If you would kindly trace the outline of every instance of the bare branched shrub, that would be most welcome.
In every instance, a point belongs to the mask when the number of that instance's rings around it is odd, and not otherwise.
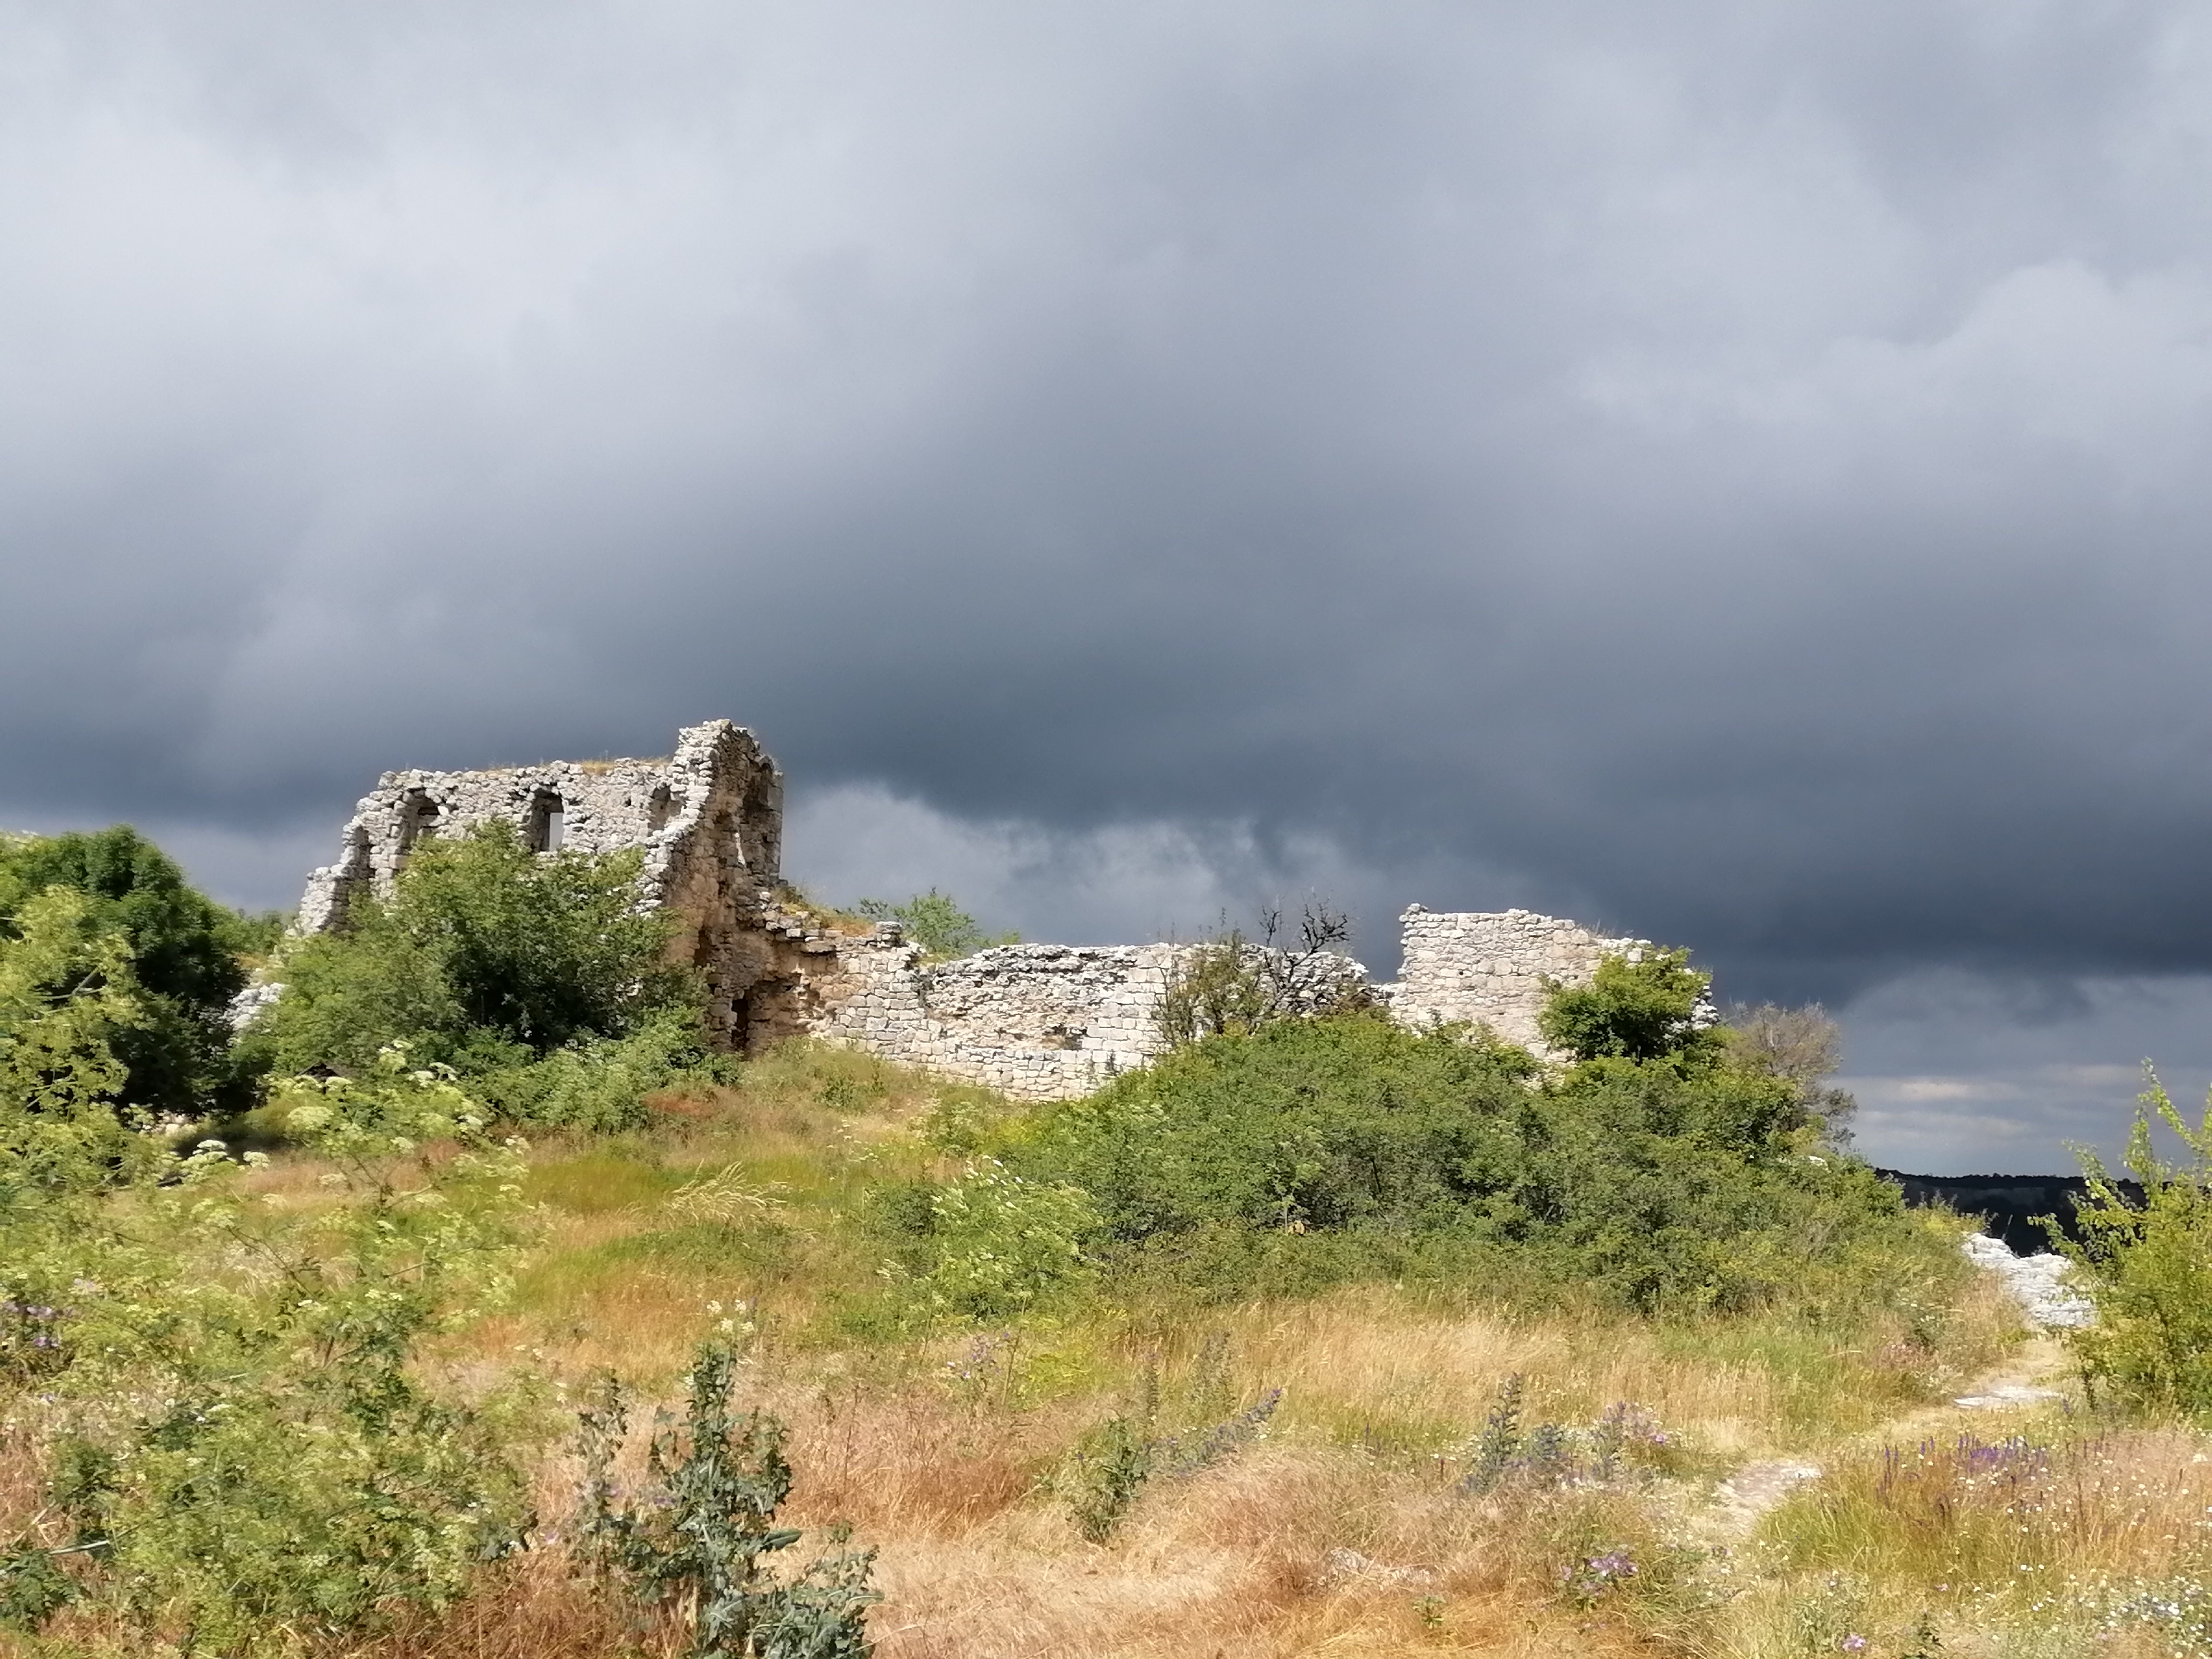
[[[1856,1110],[1856,1102],[1848,1092],[1826,1084],[1841,1064],[1841,1029],[1819,1002],[1795,1007],[1763,1003],[1731,1005],[1724,1023],[1733,1034],[1736,1053],[1796,1087],[1805,1108],[1822,1122],[1828,1139],[1840,1145],[1850,1140],[1850,1121]]]
[[[1170,1047],[1180,1047],[1206,1036],[1252,1031],[1278,1020],[1346,1012],[1369,1005],[1373,999],[1359,966],[1337,948],[1350,940],[1352,919],[1323,902],[1313,901],[1302,907],[1295,945],[1285,940],[1283,912],[1273,906],[1261,912],[1255,938],[1237,928],[1227,928],[1182,956],[1172,967],[1154,1016],[1161,1035]]]
[[[1726,1024],[1735,1031],[1739,1051],[1765,1065],[1774,1074],[1808,1089],[1835,1073],[1840,1062],[1840,1027],[1818,1002],[1795,1008],[1764,1002],[1755,1006],[1738,1004],[1729,1007]]]

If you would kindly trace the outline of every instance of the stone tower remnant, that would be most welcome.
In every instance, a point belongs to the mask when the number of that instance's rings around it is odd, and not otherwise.
[[[784,995],[768,924],[780,878],[782,797],[781,774],[750,732],[724,719],[684,729],[669,758],[568,762],[475,771],[396,771],[385,774],[346,824],[338,862],[313,872],[300,907],[296,927],[307,934],[342,927],[346,905],[356,892],[386,894],[413,848],[428,838],[499,820],[512,824],[533,852],[642,850],[640,902],[672,909],[683,921],[672,950],[701,969],[708,990],[708,1028],[718,1041],[742,1048],[769,1003]]]
[[[338,861],[312,873],[295,926],[308,934],[338,927],[355,893],[386,893],[412,850],[426,839],[494,820],[511,823],[535,852],[642,850],[640,903],[671,908],[681,921],[672,951],[700,970],[707,988],[709,1036],[739,1052],[802,1033],[1035,1101],[1078,1097],[1158,1056],[1163,1047],[1153,1012],[1189,945],[1012,945],[934,964],[892,924],[863,930],[799,906],[781,885],[782,775],[750,732],[724,719],[684,729],[670,758],[567,762],[479,771],[386,773],[346,825]],[[1416,905],[1403,913],[1401,978],[1372,990],[1394,1018],[1413,1029],[1466,1021],[1544,1054],[1536,1020],[1549,981],[1584,983],[1607,955],[1639,956],[1652,946],[1531,912],[1439,914]],[[248,993],[240,1018],[282,991],[270,985]]]

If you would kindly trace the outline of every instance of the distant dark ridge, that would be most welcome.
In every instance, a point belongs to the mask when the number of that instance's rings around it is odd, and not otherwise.
[[[1989,1233],[2000,1238],[2018,1255],[2051,1249],[2055,1242],[2034,1217],[2056,1216],[2064,1234],[2079,1237],[2072,1222],[2075,1207],[2086,1194],[2087,1181],[2081,1176],[1970,1175],[1956,1176],[1922,1176],[1878,1169],[1876,1174],[1899,1185],[1908,1206],[1947,1205],[1961,1214],[1984,1218]],[[2113,1184],[2131,1202],[2141,1203],[2143,1194],[2139,1183],[2123,1178]]]

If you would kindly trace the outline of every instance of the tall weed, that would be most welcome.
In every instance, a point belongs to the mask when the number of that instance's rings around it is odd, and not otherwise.
[[[738,1417],[731,1409],[738,1358],[728,1346],[710,1344],[699,1350],[690,1375],[684,1425],[658,1420],[648,1451],[645,1488],[625,1499],[613,1477],[614,1459],[627,1433],[627,1407],[622,1389],[611,1377],[583,1418],[580,1446],[586,1469],[578,1550],[586,1562],[691,1630],[690,1650],[700,1659],[865,1659],[872,1650],[866,1633],[866,1609],[881,1598],[868,1584],[873,1551],[846,1552],[818,1559],[793,1577],[779,1578],[764,1560],[798,1543],[802,1533],[775,1522],[793,1485],[782,1424],[757,1410]]]
[[[2154,1073],[2140,1100],[2127,1146],[2125,1166],[2142,1187],[2142,1202],[2134,1205],[2093,1155],[2083,1157],[2089,1191],[2075,1212],[2080,1243],[2062,1240],[2062,1249],[2083,1268],[2081,1278],[2097,1310],[2097,1322],[2072,1338],[2090,1388],[2125,1407],[2182,1412],[2200,1419],[2212,1418],[2212,1100],[2203,1120],[2194,1128],[2183,1119]],[[2180,1140],[2187,1158],[2177,1164],[2160,1157],[2153,1142],[2154,1125],[2162,1125]]]

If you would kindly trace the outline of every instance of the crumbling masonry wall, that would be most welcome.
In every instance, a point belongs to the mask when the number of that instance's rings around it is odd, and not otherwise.
[[[860,936],[840,932],[808,914],[786,910],[771,921],[792,994],[783,1005],[793,1015],[789,1030],[991,1088],[1020,1101],[1077,1097],[1154,1060],[1165,1048],[1156,1014],[1175,973],[1201,947],[1190,945],[1021,945],[994,948],[963,959],[932,963],[891,925]],[[1348,959],[1329,954],[1315,963],[1316,985],[1364,981],[1364,969]]]
[[[1496,913],[1436,913],[1415,904],[1401,915],[1402,958],[1400,978],[1389,990],[1390,1012],[1400,1023],[1418,1030],[1437,1022],[1467,1022],[1486,1026],[1499,1037],[1548,1055],[1537,1026],[1548,979],[1571,984],[1587,984],[1601,959],[1617,954],[1635,960],[1654,947],[1645,939],[1604,937],[1575,922],[1518,909]]]
[[[994,1088],[1018,1100],[1057,1099],[1087,1093],[1119,1073],[1146,1065],[1163,1050],[1155,1013],[1175,968],[1194,947],[1017,945],[930,966],[890,928],[860,940],[818,933],[808,947],[834,959],[809,975],[815,1009],[805,1029],[825,1039]],[[1572,921],[1525,912],[1436,914],[1416,905],[1401,916],[1401,978],[1374,989],[1396,1021],[1418,1030],[1439,1022],[1474,1024],[1550,1058],[1536,1025],[1548,981],[1585,984],[1607,955],[1641,956],[1649,941],[1602,936]],[[1348,960],[1342,967],[1357,980],[1366,975]]]
[[[886,927],[868,939],[837,941],[838,981],[824,983],[811,1030],[823,1039],[989,1087],[1018,1100],[1065,1099],[1089,1092],[1123,1071],[1144,1066],[1161,1051],[1154,1014],[1176,961],[1191,947],[1159,944],[1139,946],[1012,945],[943,963],[925,963],[918,949]]]
[[[672,951],[701,969],[708,988],[709,1030],[719,1041],[744,1047],[757,1002],[784,994],[775,952],[764,924],[780,870],[782,781],[775,766],[750,732],[726,720],[684,729],[670,758],[572,762],[474,771],[398,771],[385,774],[348,821],[337,862],[312,872],[295,925],[309,934],[342,926],[347,905],[358,892],[386,893],[413,849],[427,839],[495,820],[511,823],[536,852],[642,850],[640,902],[672,908],[683,921]]]
[[[709,1035],[739,1051],[807,1034],[1034,1101],[1078,1097],[1162,1051],[1155,1011],[1188,945],[1013,945],[933,964],[893,926],[858,932],[787,902],[780,892],[782,777],[748,731],[719,720],[684,730],[671,758],[575,763],[464,772],[388,772],[348,822],[338,862],[313,872],[300,909],[299,928],[312,933],[339,926],[353,894],[383,891],[422,840],[493,819],[512,823],[538,851],[642,849],[640,903],[670,907],[683,922],[673,948],[708,983]],[[1463,1020],[1543,1053],[1536,1023],[1548,980],[1584,983],[1607,954],[1640,955],[1647,941],[1603,937],[1571,921],[1525,912],[1447,914],[1413,906],[1401,916],[1403,963],[1399,981],[1373,988],[1395,1019],[1413,1029]],[[260,1006],[282,988],[258,987],[243,1002]]]

